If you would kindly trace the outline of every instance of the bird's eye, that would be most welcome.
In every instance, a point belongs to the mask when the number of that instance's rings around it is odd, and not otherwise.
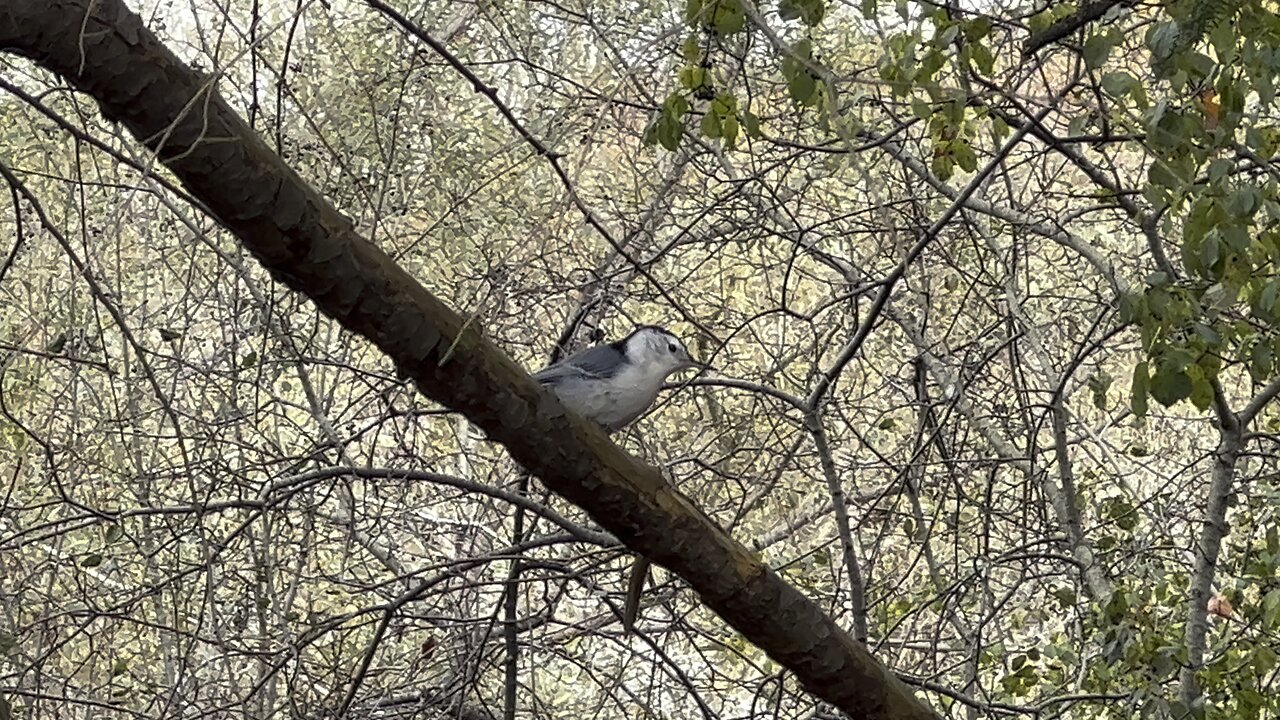
[[[677,352],[677,347],[674,343],[670,343],[669,342],[668,347],[669,352],[673,354]]]

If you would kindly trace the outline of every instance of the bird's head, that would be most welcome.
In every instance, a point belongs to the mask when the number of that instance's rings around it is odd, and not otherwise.
[[[649,372],[664,378],[673,373],[683,369],[708,367],[706,365],[693,359],[680,339],[666,329],[656,326],[639,326],[621,342],[621,349],[629,361]]]

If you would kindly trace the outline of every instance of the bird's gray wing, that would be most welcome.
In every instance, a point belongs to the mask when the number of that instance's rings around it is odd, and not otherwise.
[[[588,378],[606,378],[612,376],[624,360],[623,353],[611,345],[601,345],[581,351],[562,360],[536,373],[532,377],[542,383],[553,383],[567,377],[576,376]]]

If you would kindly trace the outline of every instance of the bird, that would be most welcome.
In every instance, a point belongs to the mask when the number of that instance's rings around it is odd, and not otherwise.
[[[653,405],[666,378],[678,371],[695,368],[706,369],[707,365],[692,358],[681,340],[665,328],[654,325],[639,325],[623,339],[581,350],[533,374],[533,378],[553,391],[566,407],[597,423],[610,433],[623,429],[641,416]]]
[[[710,369],[710,365],[694,360],[678,337],[663,327],[652,325],[639,325],[623,339],[583,350],[548,366],[533,375],[534,379],[552,390],[566,407],[599,424],[609,433],[623,429],[641,416],[653,405],[664,382],[670,375],[685,369]],[[624,634],[630,634],[637,617],[640,597],[650,564],[647,558],[637,556],[630,573],[622,621]]]

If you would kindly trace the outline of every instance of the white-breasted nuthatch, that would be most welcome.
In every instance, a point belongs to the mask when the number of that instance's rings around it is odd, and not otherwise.
[[[622,340],[589,348],[561,360],[534,374],[533,378],[553,390],[566,407],[598,423],[610,432],[623,428],[638,418],[653,405],[667,376],[683,369],[707,367],[691,357],[681,341],[663,327],[644,325],[636,328]]]
[[[683,369],[710,367],[693,359],[679,339],[666,329],[656,326],[639,326],[621,340],[580,351],[534,374],[534,378],[554,391],[566,407],[598,423],[610,433],[623,428],[638,418],[651,407],[667,377]],[[630,573],[622,621],[624,634],[629,634],[634,626],[649,565],[647,558],[638,556]]]

